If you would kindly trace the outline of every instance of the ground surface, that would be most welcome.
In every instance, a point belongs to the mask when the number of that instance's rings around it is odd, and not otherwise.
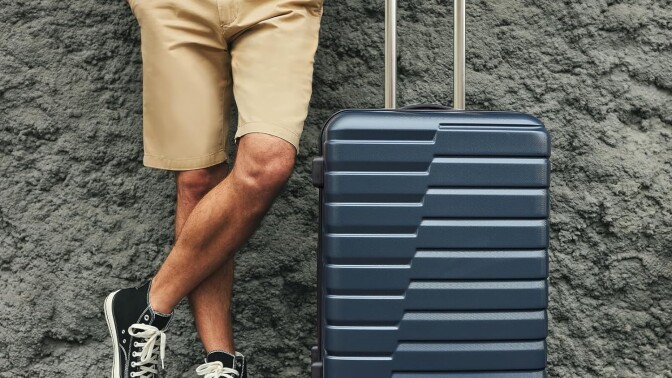
[[[553,136],[553,195],[549,377],[672,377],[672,71],[672,0],[473,0],[468,2],[468,106],[473,109],[504,109],[534,113],[546,123]],[[170,247],[174,194],[173,175],[141,166],[141,69],[138,28],[124,0],[0,0],[0,294],[0,377],[83,377],[107,375],[111,354],[101,307],[104,296],[113,288],[134,285],[149,278]],[[235,294],[235,325],[238,347],[251,357],[253,377],[306,377],[315,324],[316,190],[309,184],[310,159],[316,154],[319,129],[330,114],[344,107],[381,107],[383,0],[327,0],[316,69],[313,102],[295,175],[252,241],[239,253]],[[402,1],[400,12],[400,104],[451,101],[451,10],[447,0]],[[171,330],[168,357],[169,377],[194,377],[192,367],[201,360],[201,350],[185,304]]]

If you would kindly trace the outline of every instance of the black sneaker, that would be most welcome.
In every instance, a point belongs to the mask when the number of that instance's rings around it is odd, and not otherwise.
[[[240,378],[248,378],[247,369],[247,362],[245,356],[238,352],[236,352],[236,368],[240,373]]]
[[[214,351],[207,354],[204,364],[200,365],[196,370],[198,375],[206,376],[203,378],[247,378],[247,368],[245,358],[241,353],[237,352],[233,355],[223,351]]]
[[[163,361],[165,350],[165,335],[164,331],[172,318],[172,314],[168,315],[158,313],[154,311],[149,304],[149,294],[151,281],[139,287],[119,290],[112,293],[106,298],[104,309],[106,319],[112,339],[114,351],[112,378],[154,378],[159,376],[159,361],[163,369]]]

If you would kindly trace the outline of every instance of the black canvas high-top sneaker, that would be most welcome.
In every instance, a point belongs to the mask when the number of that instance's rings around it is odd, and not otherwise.
[[[247,361],[245,357],[245,356],[238,352],[236,352],[236,368],[240,373],[240,378],[248,378],[247,369]]]
[[[162,314],[154,311],[149,304],[149,294],[150,282],[138,287],[119,290],[109,294],[105,301],[104,311],[114,347],[114,353],[112,378],[159,378],[159,362],[163,366],[166,339],[164,331],[172,318],[172,314]]]
[[[207,354],[204,364],[200,365],[196,370],[197,374],[205,377],[203,378],[247,378],[245,357],[241,353],[237,352],[233,355],[223,351],[214,351]]]

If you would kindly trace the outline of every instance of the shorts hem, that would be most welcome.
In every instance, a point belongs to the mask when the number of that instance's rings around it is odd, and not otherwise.
[[[280,126],[276,124],[264,122],[249,122],[238,126],[238,128],[234,139],[237,146],[238,142],[238,139],[244,135],[250,133],[262,133],[275,136],[288,142],[294,146],[298,156],[300,150],[299,147],[301,135],[285,127]]]
[[[204,156],[182,159],[175,159],[162,156],[153,155],[145,153],[143,157],[143,165],[150,168],[178,171],[191,170],[206,168],[226,161],[228,157],[226,151],[222,149],[213,153]]]

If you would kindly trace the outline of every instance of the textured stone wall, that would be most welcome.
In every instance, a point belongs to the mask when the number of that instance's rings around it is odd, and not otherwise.
[[[472,0],[468,3],[468,106],[472,109],[503,109],[534,113],[548,125],[553,137],[553,193],[549,377],[672,377],[672,39],[672,0]],[[75,377],[106,376],[111,362],[111,350],[101,306],[110,289],[133,285],[149,278],[166,255],[172,240],[174,185],[172,174],[141,166],[141,65],[137,25],[124,0],[0,0],[0,377]],[[320,50],[317,57],[314,98],[295,175],[256,235],[237,256],[235,299],[235,330],[239,349],[251,357],[253,377],[306,377],[310,346],[314,343],[317,192],[309,182],[310,159],[316,154],[319,129],[330,114],[343,107],[381,107],[383,0],[326,0]],[[400,19],[400,104],[451,101],[451,7],[448,0],[401,0]],[[193,369],[203,355],[185,303],[169,333],[168,377],[195,377]]]

